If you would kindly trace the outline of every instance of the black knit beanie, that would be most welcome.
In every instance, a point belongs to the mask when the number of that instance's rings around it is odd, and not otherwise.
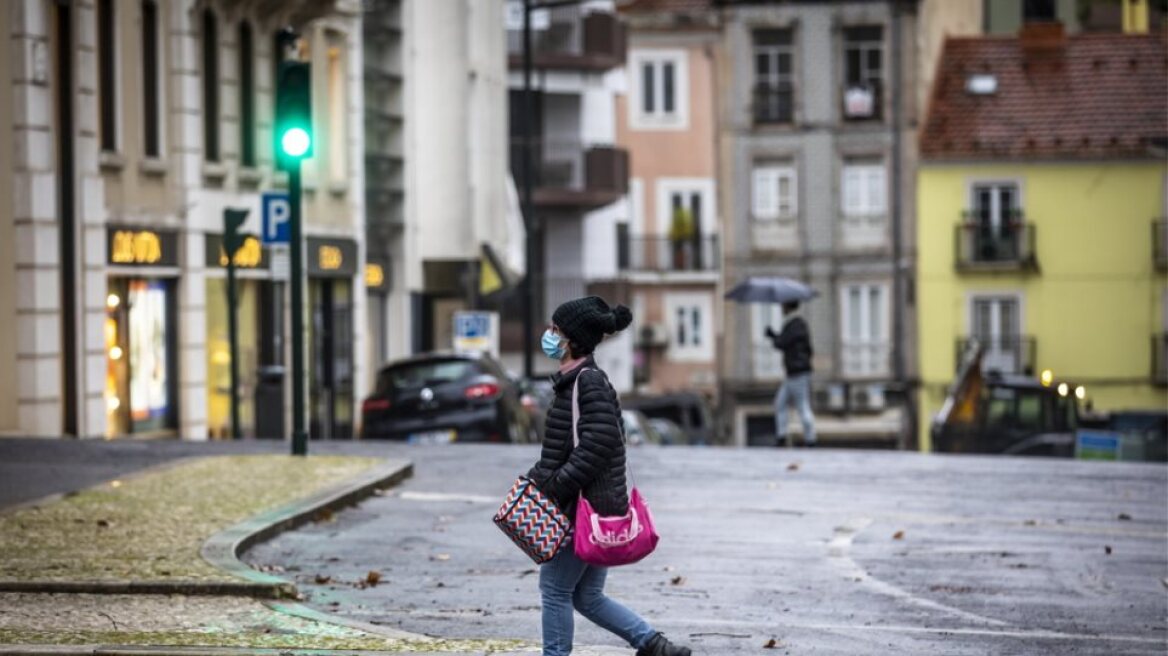
[[[596,296],[589,296],[565,302],[556,309],[552,317],[553,322],[570,342],[572,354],[578,357],[591,354],[605,336],[625,329],[632,322],[632,312],[626,307],[620,304],[612,308],[602,299]]]

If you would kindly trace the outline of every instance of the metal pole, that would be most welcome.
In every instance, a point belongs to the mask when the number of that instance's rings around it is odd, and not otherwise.
[[[230,362],[230,405],[232,438],[236,440],[241,439],[240,421],[239,412],[240,411],[238,390],[239,380],[237,313],[236,282],[236,267],[234,261],[235,250],[231,245],[227,245],[227,293],[229,340]]]
[[[522,193],[522,210],[525,221],[525,246],[526,272],[523,283],[523,313],[524,351],[523,356],[524,374],[527,379],[534,377],[534,366],[533,357],[535,334],[535,284],[538,267],[537,259],[540,236],[533,208],[533,180],[535,167],[532,155],[533,136],[534,98],[531,81],[533,66],[531,11],[531,0],[524,0],[523,35],[523,98],[521,115],[522,165],[523,188]]]
[[[292,455],[307,455],[308,439],[305,424],[304,317],[304,277],[303,265],[304,261],[301,208],[301,161],[297,159],[290,164],[288,171],[289,178],[291,283],[292,378],[292,408],[293,418]]]

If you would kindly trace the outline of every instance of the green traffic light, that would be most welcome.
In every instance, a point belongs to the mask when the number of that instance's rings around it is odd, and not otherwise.
[[[297,158],[303,156],[308,152],[311,142],[311,138],[309,134],[305,129],[298,127],[293,127],[286,131],[281,138],[281,146],[284,153],[288,156]]]

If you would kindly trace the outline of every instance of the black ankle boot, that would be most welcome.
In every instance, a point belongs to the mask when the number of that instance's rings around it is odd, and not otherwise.
[[[660,633],[657,633],[648,643],[637,652],[636,656],[692,656],[691,650],[687,647],[678,646],[673,644]]]

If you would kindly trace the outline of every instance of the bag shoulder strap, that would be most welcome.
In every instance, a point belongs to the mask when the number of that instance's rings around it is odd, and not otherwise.
[[[591,368],[586,368],[579,371],[573,385],[572,404],[572,426],[573,448],[579,447],[579,437],[578,426],[580,417],[579,402],[579,388],[580,380],[584,372],[594,370]],[[622,424],[623,418],[619,416],[616,418],[618,425],[625,448],[626,470],[626,477],[631,481],[633,481],[632,468],[629,459],[627,438]],[[634,481],[631,487],[635,487]]]

